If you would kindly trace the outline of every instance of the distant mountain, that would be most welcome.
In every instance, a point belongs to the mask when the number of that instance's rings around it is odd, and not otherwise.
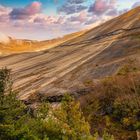
[[[74,33],[67,35],[66,35],[63,37],[58,38],[50,40],[40,41],[33,40],[21,39],[14,39],[5,35],[1,33],[0,34],[0,54],[3,55],[11,54],[15,53],[32,52],[39,51],[47,49],[49,49],[58,45],[73,38],[77,37],[83,34],[84,32],[85,34],[85,31],[81,31],[79,32]]]
[[[38,42],[35,43],[36,45],[30,49],[35,51],[34,47],[38,49],[47,48],[48,45],[53,43],[57,46],[50,49],[37,52],[25,53],[10,55],[4,57],[0,57],[0,67],[4,67],[6,66],[11,69],[12,69],[12,73],[14,85],[14,89],[19,92],[20,99],[25,99],[33,94],[40,93],[49,97],[53,97],[67,93],[73,93],[79,95],[90,91],[85,89],[84,83],[91,80],[98,80],[103,77],[115,74],[122,65],[125,64],[128,59],[136,59],[140,61],[140,7],[138,7],[120,16],[109,21],[88,31],[83,34],[78,35],[78,37],[70,35],[60,39],[48,41]]]

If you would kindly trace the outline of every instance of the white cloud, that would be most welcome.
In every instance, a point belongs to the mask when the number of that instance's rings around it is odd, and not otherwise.
[[[0,32],[0,43],[9,43],[10,40],[8,36]]]

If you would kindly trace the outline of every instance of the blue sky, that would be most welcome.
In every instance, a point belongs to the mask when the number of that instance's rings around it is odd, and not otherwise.
[[[41,40],[59,37],[69,33],[75,32],[81,30],[88,28],[93,27],[121,14],[135,7],[140,5],[140,0],[0,0],[0,31],[16,38],[20,38],[37,39]]]
[[[56,11],[57,7],[58,7],[65,3],[65,0],[37,0],[37,1],[42,3],[43,5],[42,4],[43,10],[44,12],[51,15],[55,13],[56,13]],[[14,7],[12,8],[19,7],[23,7],[35,1],[36,0],[0,0],[0,4],[5,6]]]
[[[0,0],[0,4],[5,6],[18,7],[22,7],[28,5],[30,3],[34,2],[34,0],[17,0],[19,1],[15,0]],[[54,10],[55,11],[57,7],[64,4],[67,0],[37,0],[42,3],[43,3],[44,8],[51,9],[52,12]],[[117,0],[117,2],[119,6],[119,8],[127,8],[133,6],[131,5],[138,1],[139,0]],[[89,4],[94,3],[92,2],[96,0],[94,0],[86,0],[86,3]]]

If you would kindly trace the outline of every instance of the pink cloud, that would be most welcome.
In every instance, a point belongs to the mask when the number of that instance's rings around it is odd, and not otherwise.
[[[108,6],[106,2],[107,1],[101,0],[96,0],[94,7],[94,10],[100,12],[105,11],[108,7]]]
[[[32,16],[41,12],[41,3],[39,2],[34,2],[29,5],[23,8],[15,8],[11,11],[10,16],[11,19],[22,20],[26,19]]]
[[[11,12],[12,9],[8,7],[3,7],[5,6],[0,5],[0,15],[6,14],[10,14],[8,13]]]
[[[61,16],[57,19],[56,24],[64,24],[65,22],[65,17],[63,16]]]
[[[31,18],[33,18],[32,21],[33,19],[33,23],[35,23],[45,25],[52,24],[56,23],[59,17],[52,16],[48,16],[44,14],[39,14],[37,15]]]
[[[89,12],[93,12],[98,15],[103,14],[109,10],[112,9],[112,10],[115,9],[116,4],[116,0],[96,0],[93,5],[91,5],[90,9],[89,7]]]
[[[12,35],[12,36],[16,36],[19,38],[39,38],[41,39],[52,38],[69,33],[81,30],[88,27],[93,24],[94,24],[94,26],[99,24],[102,22],[107,20],[115,15],[117,11],[113,11],[115,10],[116,0],[97,0],[91,5],[89,12],[87,9],[81,10],[77,12],[76,13],[70,9],[66,9],[71,11],[69,12],[74,12],[72,15],[67,14],[54,16],[49,16],[42,12],[42,5],[41,3],[36,1],[22,8],[13,8],[15,9],[3,7],[0,6],[0,30]],[[69,0],[72,2],[75,0]],[[82,1],[84,0],[78,0],[80,1],[78,2]],[[37,35],[40,34],[40,36]]]
[[[81,12],[80,13],[78,17],[79,21],[81,22],[85,22],[85,21],[87,17],[87,12],[83,11]]]
[[[11,8],[2,6],[1,4],[0,6],[0,22],[2,22],[6,23],[9,19],[9,13],[13,10]]]
[[[24,8],[26,12],[30,15],[33,15],[37,13],[41,12],[41,5],[43,5],[39,2],[33,2],[32,4]]]

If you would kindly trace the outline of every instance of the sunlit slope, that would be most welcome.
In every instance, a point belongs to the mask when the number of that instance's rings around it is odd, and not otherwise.
[[[41,41],[25,40],[12,39],[12,37],[8,43],[0,43],[0,54],[3,55],[11,54],[15,53],[30,52],[40,51],[42,50],[49,49],[58,45],[66,41],[71,40],[71,39],[79,36],[86,32],[87,31],[82,31],[74,33],[67,35],[66,35],[63,37],[50,40]]]
[[[21,99],[25,99],[34,94],[39,93],[48,96],[57,96],[61,94],[67,93],[71,93],[80,94],[86,93],[85,83],[91,80],[98,80],[106,76],[115,74],[120,66],[124,64],[128,59],[135,59],[140,60],[140,7],[136,8],[123,15],[109,21],[97,27],[92,29],[84,34],[78,37],[65,42],[51,49],[38,52],[15,54],[3,57],[0,58],[0,67],[4,67],[6,66],[11,69],[12,69],[12,73],[14,85],[14,89],[19,92],[19,96]]]

